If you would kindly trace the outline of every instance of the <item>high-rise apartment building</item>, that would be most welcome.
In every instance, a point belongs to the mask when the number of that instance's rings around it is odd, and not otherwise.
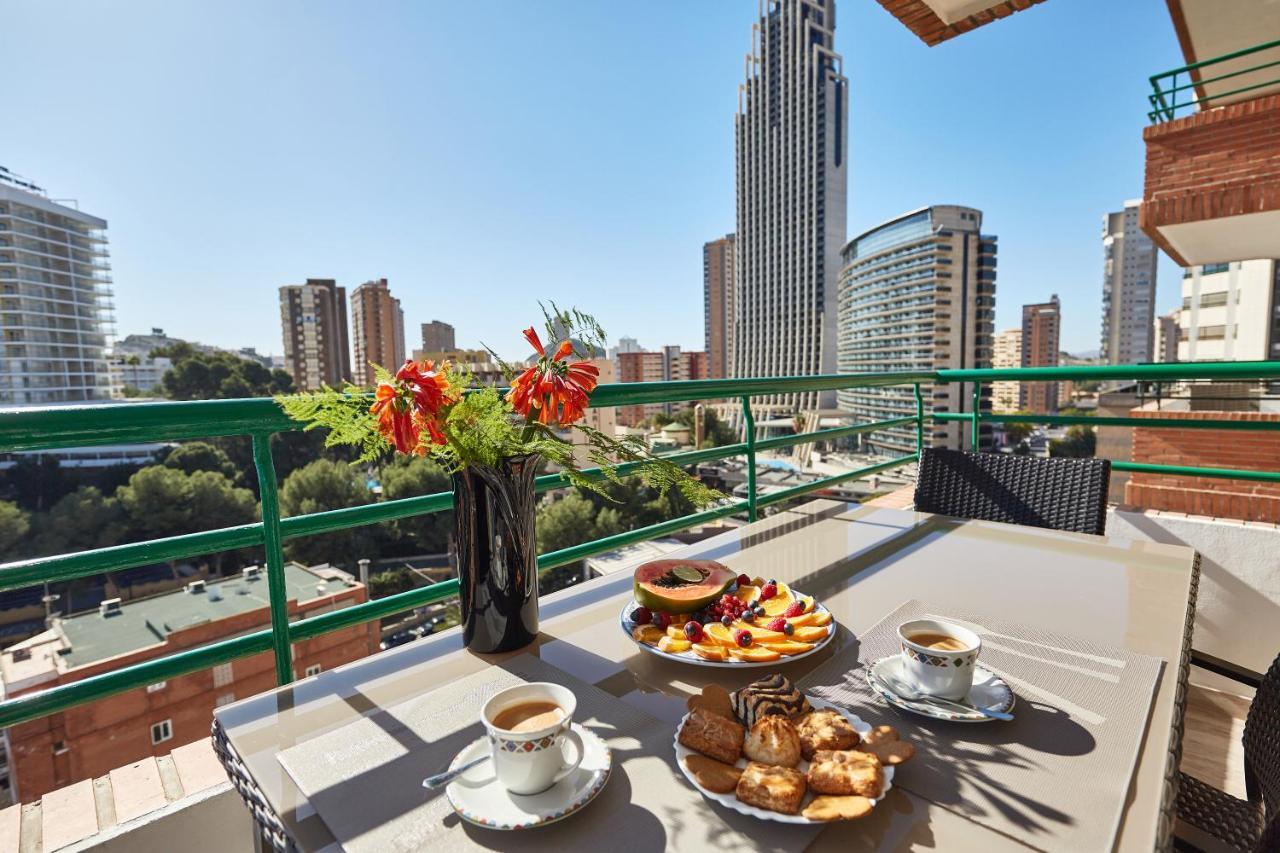
[[[1103,364],[1133,364],[1152,361],[1154,309],[1157,278],[1157,254],[1155,244],[1139,227],[1140,200],[1126,201],[1123,211],[1106,214],[1103,219],[1104,277],[1100,356]]]
[[[842,374],[881,371],[924,372],[948,368],[982,368],[991,366],[994,329],[997,237],[981,233],[982,211],[951,205],[936,205],[911,212],[880,225],[851,240],[844,248],[839,295],[839,370]],[[857,416],[859,421],[878,421],[916,414],[912,387],[849,388],[838,393],[840,408]],[[956,413],[972,411],[972,386],[962,383],[922,386],[927,410]],[[865,443],[876,452],[892,455],[915,453],[917,436],[912,425],[869,433]],[[955,448],[970,447],[968,423],[934,422],[925,428],[928,445]],[[990,390],[984,385],[979,403],[984,411],[990,409]],[[982,443],[989,443],[990,426],[981,426]]]
[[[619,352],[617,357],[619,368],[617,382],[681,381],[709,378],[710,360],[706,352],[683,351],[679,346],[664,346],[660,351],[648,352]],[[657,413],[671,414],[674,407],[671,403],[660,404],[643,404],[618,407],[617,423],[626,426],[634,426]],[[694,405],[690,402],[677,405],[681,408]]]
[[[281,286],[279,292],[285,363],[294,380],[295,386],[300,391],[316,390],[322,385],[337,386],[352,379],[347,319],[346,292],[331,279],[307,279],[305,284]]]
[[[1180,311],[1176,309],[1167,314],[1156,317],[1154,322],[1153,337],[1153,360],[1162,363],[1169,363],[1178,361]]]
[[[836,362],[835,317],[841,246],[846,238],[846,150],[848,92],[840,55],[834,51],[835,0],[764,0],[760,20],[753,27],[753,42],[735,121],[737,282],[731,375],[745,378],[832,373]],[[830,403],[833,395],[810,392],[754,398],[757,403],[810,409]]]
[[[404,315],[399,300],[391,295],[386,278],[366,282],[356,287],[351,296],[352,339],[354,351],[354,371],[357,382],[371,386],[376,383],[376,372],[373,365],[380,365],[394,373],[405,361]]]
[[[710,367],[710,378],[729,378],[733,352],[735,241],[735,236],[731,234],[703,245],[705,351],[708,355]]]
[[[1021,367],[1052,367],[1058,365],[1061,316],[1059,300],[1055,293],[1049,302],[1025,305],[1022,310]],[[1021,408],[1032,413],[1045,414],[1056,412],[1058,405],[1058,382],[1022,382],[1021,393]]]
[[[1022,328],[1002,331],[993,337],[992,367],[998,369],[1009,369],[1022,367]],[[1012,413],[1018,411],[1021,405],[1021,383],[1017,381],[999,381],[991,383],[992,409],[993,413]]]
[[[41,188],[0,167],[0,331],[0,405],[34,405],[109,400],[111,383],[106,351],[112,328],[112,292],[104,220],[48,199]]]
[[[1280,261],[1260,259],[1191,267],[1185,270],[1182,285],[1183,302],[1178,321],[1177,361],[1240,361],[1280,359]]]
[[[434,320],[428,323],[421,324],[422,347],[423,353],[438,353],[456,350],[455,330],[452,325],[438,320]]]

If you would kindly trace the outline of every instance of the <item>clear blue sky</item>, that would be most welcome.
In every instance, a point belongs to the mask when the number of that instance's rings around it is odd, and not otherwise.
[[[0,124],[0,163],[109,220],[119,334],[162,326],[171,334],[215,344],[281,352],[276,287],[309,277],[333,277],[346,286],[385,276],[403,303],[411,348],[419,322],[439,318],[457,326],[460,346],[487,342],[505,355],[524,354],[518,331],[537,317],[536,300],[550,298],[596,312],[612,338],[630,334],[646,345],[702,346],[701,244],[734,228],[733,113],[757,0],[495,0],[491,2],[84,2],[69,0],[9,0],[0,41],[7,71],[6,120]],[[1000,236],[997,329],[1018,325],[1021,303],[1061,295],[1066,349],[1097,348],[1101,289],[1100,216],[1141,194],[1147,76],[1182,63],[1163,0],[1054,0],[930,49],[872,0],[839,0],[837,40],[851,82],[849,234],[930,202],[967,204],[985,211],[984,230]],[[1178,301],[1178,268],[1163,258],[1157,308],[1165,311]]]

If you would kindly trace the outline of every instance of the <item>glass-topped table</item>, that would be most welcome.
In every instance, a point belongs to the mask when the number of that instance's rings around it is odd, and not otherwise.
[[[1198,576],[1197,557],[1190,548],[1156,543],[1112,544],[1105,538],[818,500],[693,545],[671,556],[719,560],[742,573],[778,578],[821,600],[845,629],[822,652],[787,665],[786,674],[797,681],[898,606],[913,597],[941,601],[964,612],[999,614],[1051,631],[1164,659],[1115,844],[1117,850],[1151,850],[1168,844],[1180,742],[1191,627]],[[456,628],[215,710],[216,726],[264,809],[302,850],[336,849],[332,834],[275,758],[278,752],[502,660],[467,652]],[[641,652],[617,627],[618,616],[632,589],[631,573],[600,578],[543,598],[540,640],[525,650],[566,672],[674,725],[684,713],[686,698],[714,680],[733,690],[759,674],[689,666]],[[895,850],[922,847],[944,850],[1025,850],[1017,839],[994,831],[896,786],[885,804],[863,820],[826,826],[809,850]],[[587,809],[572,820],[599,820]],[[680,848],[679,837],[671,837],[668,849]]]

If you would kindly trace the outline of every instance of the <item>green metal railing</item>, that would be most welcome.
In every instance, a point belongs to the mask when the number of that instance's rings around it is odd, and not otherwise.
[[[1280,41],[1271,41],[1167,71],[1149,77],[1153,93],[1148,96],[1150,109],[1147,116],[1152,123],[1174,120],[1180,110],[1198,108],[1208,103],[1252,92],[1280,84]],[[1205,86],[1264,71],[1276,69],[1275,73],[1260,81],[1253,80],[1225,91],[1210,93]],[[1260,54],[1257,63],[1213,74],[1216,66]],[[1201,69],[1207,69],[1212,76],[1202,76]],[[1190,91],[1192,97],[1184,98],[1182,94]]]
[[[762,508],[918,461],[928,420],[968,422],[976,448],[980,424],[989,422],[1276,430],[1280,422],[1190,420],[1167,418],[995,415],[982,411],[982,388],[995,381],[1128,380],[1167,382],[1196,379],[1280,380],[1280,361],[1092,367],[952,370],[807,377],[640,383],[600,386],[592,397],[592,407],[740,399],[745,427],[742,443],[666,455],[680,465],[745,456],[748,497],[685,516],[538,556],[539,569],[547,569],[738,513],[754,520]],[[285,540],[452,509],[453,495],[445,492],[281,519],[270,437],[276,433],[301,429],[270,398],[0,410],[0,452],[33,451],[106,444],[141,443],[236,435],[250,436],[260,489],[262,522],[74,553],[0,564],[0,591],[257,545],[265,548],[269,597],[270,628],[0,701],[0,727],[21,723],[120,692],[141,687],[249,655],[273,652],[279,684],[293,681],[290,644],[457,596],[457,579],[372,600],[335,612],[289,621],[281,545]],[[886,420],[757,440],[750,398],[755,396],[906,385],[914,392],[915,413]],[[907,426],[916,427],[916,453],[762,495],[756,493],[756,452]],[[1114,461],[1115,470],[1280,482],[1280,472],[1215,469]],[[921,385],[970,383],[970,412],[926,412]],[[534,481],[539,493],[568,486],[560,474],[547,474]],[[621,465],[624,475],[637,466]]]

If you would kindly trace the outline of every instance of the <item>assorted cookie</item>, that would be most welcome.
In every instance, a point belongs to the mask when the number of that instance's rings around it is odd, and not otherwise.
[[[866,816],[885,789],[884,768],[911,759],[915,749],[890,726],[878,726],[861,738],[844,715],[832,709],[814,709],[804,695],[783,675],[771,675],[731,693],[714,684],[688,700],[690,713],[679,733],[678,742],[698,754],[686,756],[683,763],[700,787],[715,794],[733,793],[739,801],[763,809],[819,821],[851,820]]]

